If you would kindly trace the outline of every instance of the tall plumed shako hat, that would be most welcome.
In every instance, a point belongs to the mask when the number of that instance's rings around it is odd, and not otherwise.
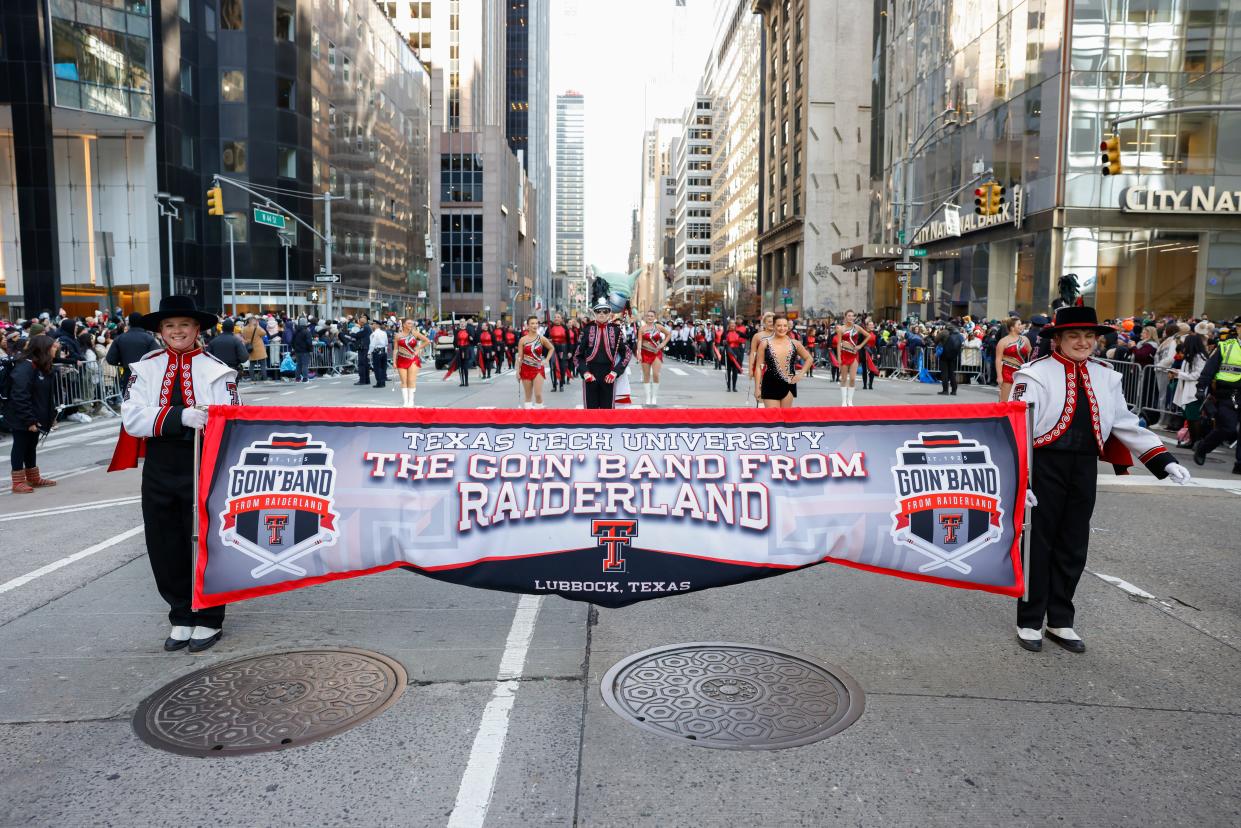
[[[1091,330],[1098,334],[1102,335],[1115,332],[1115,328],[1101,324],[1098,320],[1095,308],[1084,306],[1064,306],[1057,309],[1052,324],[1046,326],[1040,331],[1040,336],[1048,337],[1060,332],[1073,329],[1082,329]]]
[[[164,319],[178,317],[187,317],[195,319],[203,329],[214,327],[217,323],[218,319],[215,315],[199,310],[193,297],[182,295],[170,295],[161,299],[158,311],[144,315],[141,320],[141,327],[149,331],[158,331],[159,325]]]
[[[612,308],[611,304],[605,299],[599,299],[593,306],[593,310],[598,311],[603,310],[611,312]]]

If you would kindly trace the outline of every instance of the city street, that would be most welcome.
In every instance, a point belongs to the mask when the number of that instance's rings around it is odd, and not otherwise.
[[[1241,506],[1241,478],[1229,474],[1232,458],[1220,449],[1201,469],[1173,450],[1196,476],[1189,488],[1155,480],[1140,466],[1119,480],[1101,468],[1088,571],[1077,592],[1078,626],[1090,649],[1078,656],[1049,644],[1038,654],[1017,648],[1012,599],[826,565],[758,581],[611,610],[563,600],[458,587],[398,570],[238,603],[229,609],[223,642],[202,655],[162,651],[167,607],[156,592],[145,556],[137,470],[105,475],[119,420],[98,418],[57,429],[38,451],[42,467],[60,486],[28,495],[0,494],[0,825],[582,825],[587,826],[1184,824],[1210,826],[1241,822],[1241,696],[1241,613],[1235,591],[1239,546],[1226,518]],[[865,711],[854,725],[825,740],[781,751],[714,750],[661,737],[628,724],[605,705],[599,685],[615,663],[642,650],[683,642],[735,642],[783,649],[848,672],[865,692]],[[343,647],[376,651],[403,664],[410,684],[394,706],[342,734],[294,749],[214,759],[185,758],[151,748],[136,736],[131,720],[140,701],[170,681],[207,665],[301,647]],[[244,403],[269,406],[398,406],[400,389],[355,388],[351,375],[303,384],[242,383]],[[659,402],[663,407],[733,407],[753,402],[746,392],[724,392],[724,373],[669,361]],[[514,408],[519,398],[511,372],[464,388],[427,369],[419,383],[417,403],[426,407]],[[963,385],[957,398],[937,396],[939,386],[880,379],[874,391],[857,390],[858,405],[991,402],[995,389]],[[839,405],[837,386],[822,372],[802,384],[798,406]],[[549,408],[582,407],[578,384],[545,396]],[[494,787],[479,783],[489,765],[497,768]],[[512,706],[506,717],[492,716],[498,701]],[[643,397],[634,368],[633,398]]]

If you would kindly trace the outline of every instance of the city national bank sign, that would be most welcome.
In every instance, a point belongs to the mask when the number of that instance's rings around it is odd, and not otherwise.
[[[1120,197],[1120,207],[1123,212],[1138,213],[1184,213],[1201,215],[1210,214],[1236,215],[1241,213],[1241,192],[1213,187],[1195,186],[1191,188],[1177,190],[1152,188],[1144,186],[1135,186],[1123,190]]]
[[[1013,208],[1011,201],[1003,201],[999,212],[994,215],[981,215],[973,213],[962,213],[959,220],[960,226],[960,233],[949,232],[948,222],[942,219],[931,222],[915,235],[914,246],[931,243],[953,236],[961,235],[1005,224],[1015,224]]]

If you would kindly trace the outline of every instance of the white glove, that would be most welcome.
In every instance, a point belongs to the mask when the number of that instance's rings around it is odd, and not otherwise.
[[[1185,485],[1191,482],[1191,476],[1188,470],[1182,465],[1178,463],[1171,463],[1165,469],[1168,474],[1169,478],[1179,485]]]
[[[1025,506],[1027,510],[1032,509],[1038,505],[1038,500],[1032,489],[1027,489],[1025,495]]]
[[[200,430],[204,428],[207,422],[208,417],[206,412],[195,408],[186,408],[182,411],[181,422],[184,427],[196,430]]]

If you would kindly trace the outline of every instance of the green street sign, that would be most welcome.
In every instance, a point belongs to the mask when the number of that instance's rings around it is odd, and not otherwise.
[[[908,250],[910,257],[923,257],[927,256],[927,249],[923,248],[912,248]]]
[[[256,224],[268,226],[282,230],[286,227],[286,220],[284,216],[279,213],[256,207],[253,211],[254,221]]]
[[[898,230],[898,243],[903,245],[905,242],[906,235],[904,230]]]

